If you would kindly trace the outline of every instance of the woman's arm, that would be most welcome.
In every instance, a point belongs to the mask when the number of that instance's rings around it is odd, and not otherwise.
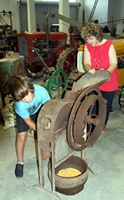
[[[91,59],[90,54],[85,44],[84,53],[84,66],[87,72],[89,72],[93,74],[95,73],[95,68],[94,70],[91,66]]]
[[[116,52],[113,44],[110,46],[109,53],[109,59],[110,65],[108,69],[107,69],[111,74],[115,69],[116,67],[117,69],[117,62],[118,64]]]

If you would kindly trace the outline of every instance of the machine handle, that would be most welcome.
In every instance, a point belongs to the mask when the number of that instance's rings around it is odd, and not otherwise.
[[[43,128],[46,129],[50,129],[51,123],[51,119],[46,117],[44,119]]]

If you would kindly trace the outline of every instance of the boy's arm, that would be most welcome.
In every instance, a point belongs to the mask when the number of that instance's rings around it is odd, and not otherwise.
[[[35,131],[36,131],[36,124],[32,121],[30,115],[28,118],[24,119],[23,119],[28,126]]]

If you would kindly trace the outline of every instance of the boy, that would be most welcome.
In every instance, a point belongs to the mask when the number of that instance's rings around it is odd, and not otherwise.
[[[29,128],[29,127],[35,131],[36,131],[36,120],[39,112],[42,105],[47,102],[50,98],[48,93],[44,87],[37,85],[33,85],[29,80],[24,77],[18,76],[16,76],[16,77],[12,79],[9,85],[9,89],[12,96],[15,101],[15,109],[17,125],[17,129],[18,133],[16,145],[17,155],[18,160],[16,165],[15,172],[16,177],[21,177],[23,176],[23,172],[24,160],[23,161],[24,148],[27,137],[27,132]]]

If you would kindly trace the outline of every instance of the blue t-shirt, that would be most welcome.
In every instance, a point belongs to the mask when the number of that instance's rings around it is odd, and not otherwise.
[[[20,100],[20,101],[15,103],[15,111],[20,117],[25,119],[29,117],[31,115],[35,114],[43,104],[49,100],[50,100],[49,94],[48,94],[47,90],[43,87],[38,85],[34,85],[35,95],[35,96],[32,102],[31,103],[27,103]]]

